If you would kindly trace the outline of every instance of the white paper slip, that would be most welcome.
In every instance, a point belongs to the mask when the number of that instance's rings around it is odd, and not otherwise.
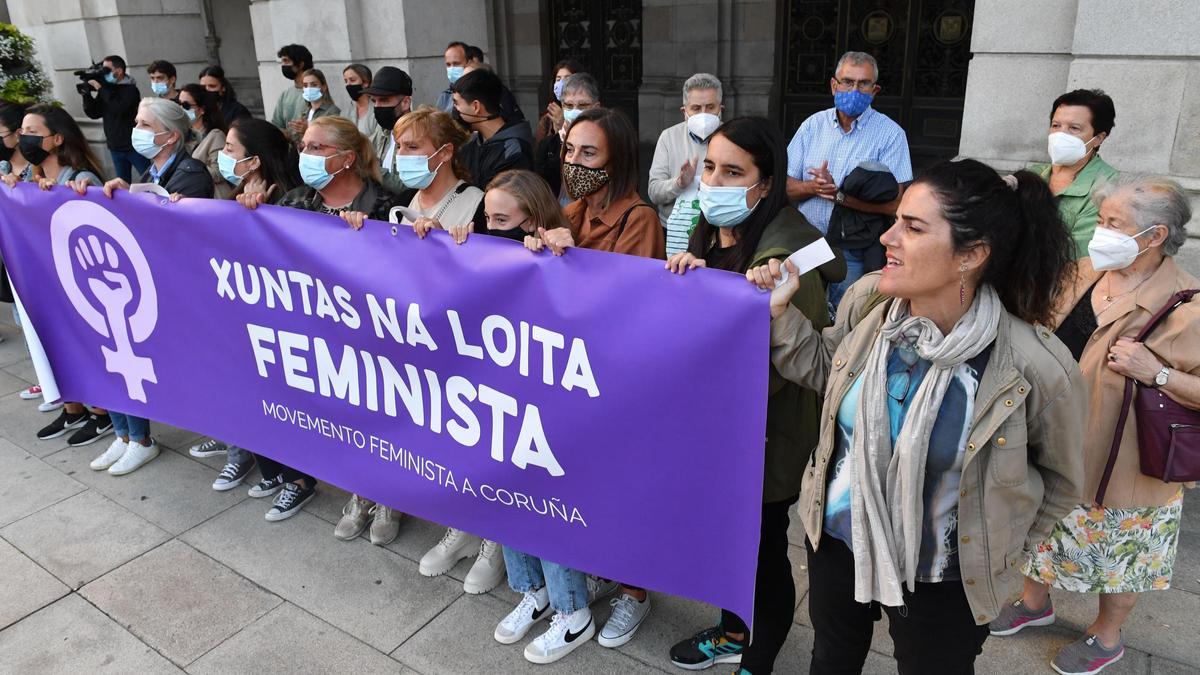
[[[169,198],[170,194],[165,188],[155,183],[138,183],[130,186],[129,190],[131,194],[144,193],[151,193],[162,197]]]
[[[835,255],[825,238],[821,238],[793,253],[787,260],[792,262],[799,272],[802,275],[834,259]],[[776,287],[786,282],[791,274],[784,265],[781,269],[783,277],[776,283]]]

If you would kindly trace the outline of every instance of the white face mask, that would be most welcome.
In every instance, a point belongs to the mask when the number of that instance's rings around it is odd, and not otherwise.
[[[1094,137],[1085,143],[1082,139],[1064,132],[1055,132],[1048,135],[1048,154],[1053,165],[1067,166],[1075,164],[1085,157],[1088,151],[1087,144],[1096,139]]]
[[[1150,248],[1140,249],[1136,238],[1159,226],[1154,225],[1132,236],[1104,227],[1097,227],[1088,246],[1089,255],[1095,271],[1119,270],[1130,266],[1139,255]]]
[[[693,136],[705,142],[715,131],[720,126],[721,122],[720,117],[716,115],[708,113],[697,113],[687,118],[687,129]]]

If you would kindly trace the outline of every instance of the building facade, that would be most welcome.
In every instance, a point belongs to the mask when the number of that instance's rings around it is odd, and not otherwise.
[[[291,41],[307,45],[331,82],[333,98],[345,110],[350,104],[338,83],[345,64],[397,65],[413,75],[415,102],[432,102],[447,85],[441,52],[451,39],[478,45],[517,96],[526,116],[534,119],[549,99],[552,64],[567,56],[582,61],[602,83],[604,104],[624,109],[637,122],[646,167],[659,131],[680,120],[681,81],[694,72],[712,72],[724,82],[726,114],[770,116],[789,137],[805,116],[832,105],[828,82],[838,55],[849,48],[872,53],[880,60],[882,91],[874,105],[905,127],[917,167],[961,153],[1009,170],[1044,159],[1050,102],[1061,92],[1080,87],[1104,88],[1116,101],[1117,123],[1103,156],[1119,170],[1169,175],[1200,195],[1200,40],[1200,13],[1191,0],[881,0],[367,0],[7,0],[9,19],[36,38],[43,64],[67,108],[82,116],[71,73],[110,53],[123,54],[146,91],[144,65],[160,57],[177,64],[180,83],[193,82],[203,65],[220,62],[250,109],[269,114],[280,91],[291,84],[280,73],[274,52]],[[1200,272],[1200,243],[1191,243],[1182,256],[1190,269]],[[99,142],[99,125],[90,124],[89,134]]]

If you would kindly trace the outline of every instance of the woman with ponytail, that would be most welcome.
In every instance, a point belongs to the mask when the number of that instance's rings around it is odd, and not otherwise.
[[[782,269],[777,259],[748,271],[747,278],[771,292],[772,363],[784,378],[824,394],[819,441],[805,473],[798,507],[807,535],[811,619],[815,632],[812,673],[860,672],[870,646],[874,619],[886,611],[899,673],[970,673],[1001,605],[998,580],[1082,499],[1084,426],[1088,399],[1080,370],[1066,348],[1045,328],[1060,290],[1073,273],[1073,246],[1046,183],[1027,171],[1003,178],[981,162],[965,160],[931,166],[903,195],[894,225],[880,238],[886,249],[886,266],[850,287],[833,326],[819,331],[789,301],[799,285],[796,269],[776,288]]]

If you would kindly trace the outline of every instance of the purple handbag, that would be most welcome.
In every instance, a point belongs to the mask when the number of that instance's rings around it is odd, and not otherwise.
[[[1096,504],[1102,504],[1115,463],[1132,401],[1137,411],[1137,433],[1140,469],[1143,474],[1169,483],[1179,483],[1200,480],[1200,412],[1184,407],[1156,388],[1147,386],[1126,377],[1124,397],[1107,463],[1096,496]],[[1178,291],[1150,320],[1134,340],[1140,342],[1177,307],[1190,301],[1200,289]],[[1137,398],[1132,397],[1136,386]]]

